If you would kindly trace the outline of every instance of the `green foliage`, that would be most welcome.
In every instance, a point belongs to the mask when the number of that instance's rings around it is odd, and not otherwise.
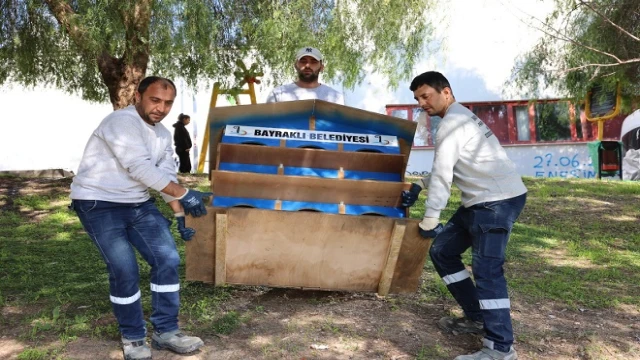
[[[537,141],[546,141],[567,140],[571,139],[569,111],[569,104],[565,102],[561,103],[544,103],[540,102],[535,104],[535,118]]]
[[[20,360],[44,360],[48,358],[48,353],[46,350],[34,349],[27,349],[18,355],[17,359]]]
[[[431,0],[390,1],[386,0],[348,0],[244,1],[231,0],[207,1],[200,0],[130,1],[72,1],[0,0],[0,61],[5,64],[0,70],[0,83],[15,82],[28,86],[48,84],[93,101],[105,101],[109,94],[106,84],[111,85],[99,71],[98,62],[109,58],[116,65],[140,64],[140,71],[172,78],[182,78],[193,88],[207,79],[230,81],[225,86],[233,88],[237,60],[249,58],[270,72],[267,79],[270,83],[280,83],[293,75],[293,53],[302,46],[315,46],[321,49],[326,58],[325,80],[340,82],[349,89],[363,80],[366,65],[389,77],[392,86],[412,75],[411,71],[424,46],[433,40],[433,27],[425,19],[425,13],[434,10],[436,2]],[[130,74],[123,74],[118,81],[130,81]]]
[[[550,86],[559,90],[563,95],[578,100],[584,99],[589,89],[596,84],[602,85],[606,90],[613,90],[620,81],[625,100],[623,107],[630,106],[629,98],[640,94],[640,3],[636,0],[596,0],[592,1],[568,0],[556,0],[556,9],[540,24],[535,26],[545,33],[532,50],[520,57],[512,72],[514,84],[521,90],[526,90],[529,97],[537,97],[544,88]]]

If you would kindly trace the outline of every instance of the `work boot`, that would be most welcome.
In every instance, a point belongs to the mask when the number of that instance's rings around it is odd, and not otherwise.
[[[487,347],[483,347],[481,350],[473,354],[467,355],[462,355],[458,356],[453,360],[517,360],[517,353],[513,347],[511,347],[509,352],[503,352],[491,349]]]
[[[160,334],[155,331],[152,335],[152,347],[157,350],[168,349],[176,353],[183,354],[192,352],[204,345],[203,341],[199,338],[185,335],[179,330],[172,331]]]
[[[122,338],[124,360],[152,360],[151,350],[144,339],[132,340]]]
[[[474,321],[466,318],[443,317],[438,321],[438,325],[441,329],[452,333],[456,335],[468,333],[475,334],[484,334],[483,322],[479,321]]]

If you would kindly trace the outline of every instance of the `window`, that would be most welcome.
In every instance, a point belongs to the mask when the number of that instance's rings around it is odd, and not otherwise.
[[[530,141],[529,112],[529,106],[513,106],[516,121],[517,141]]]
[[[391,111],[391,116],[403,119],[408,120],[408,110],[406,109],[397,109]]]
[[[569,106],[568,102],[558,102],[554,103],[535,103],[536,141],[542,141],[571,140]]]
[[[429,132],[426,126],[426,113],[420,108],[414,108],[412,113],[413,119],[417,124],[416,132],[415,133],[413,146],[429,146]]]
[[[473,106],[473,112],[485,123],[498,139],[502,143],[508,143],[509,141],[507,113],[507,105],[483,105],[481,106]]]

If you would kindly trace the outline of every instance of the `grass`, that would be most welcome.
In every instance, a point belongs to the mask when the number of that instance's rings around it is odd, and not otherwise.
[[[551,300],[569,308],[612,309],[627,305],[640,306],[640,239],[640,183],[588,180],[528,179],[524,180],[529,190],[527,205],[514,229],[507,251],[506,272],[513,299],[530,303]],[[18,329],[20,338],[34,345],[21,353],[18,359],[35,359],[56,358],[64,344],[80,336],[115,339],[119,337],[108,299],[108,281],[104,263],[74,214],[68,208],[68,180],[60,180],[57,184],[35,187],[38,191],[21,192],[11,198],[0,191],[0,232],[0,307],[18,309],[22,316],[0,317],[0,328]],[[232,288],[182,282],[181,322],[187,329],[204,334],[230,334],[253,317],[263,316],[264,309],[260,306],[248,311],[227,311],[223,305],[233,299]],[[426,281],[419,288],[420,301],[424,303],[451,297],[428,260],[424,267]],[[460,192],[454,188],[449,204],[440,217],[443,222],[450,217],[460,204]],[[447,352],[440,348],[422,347],[416,355],[418,359],[434,358]],[[329,318],[322,325],[327,333],[335,334],[343,332],[343,327]],[[419,218],[423,216],[425,193],[411,210],[411,217]],[[148,265],[140,260],[141,283],[148,282]],[[206,176],[196,177],[197,188],[207,190],[209,180]],[[149,288],[142,286],[145,312],[150,309]],[[57,338],[57,347],[38,346],[44,338]],[[388,303],[393,311],[404,308],[402,299]],[[168,217],[172,212],[162,201],[157,201],[161,210]],[[184,242],[177,240],[180,253],[184,258]],[[471,264],[468,251],[463,257],[465,263]],[[8,177],[0,178],[0,189]],[[184,276],[184,261],[180,271]]]
[[[640,289],[634,285],[640,282],[640,183],[590,180],[524,179],[528,189],[527,204],[514,228],[507,250],[505,269],[510,288],[516,297],[529,302],[551,299],[572,308],[612,308],[622,304],[638,306],[640,302]],[[426,301],[449,294],[441,281],[430,281],[421,289]],[[454,188],[449,204],[440,217],[443,222],[450,217],[460,204],[460,192]],[[411,217],[419,217],[424,211],[424,194],[411,210]],[[424,267],[428,277],[438,278],[432,266],[428,260]],[[472,262],[468,251],[463,257],[466,265]]]

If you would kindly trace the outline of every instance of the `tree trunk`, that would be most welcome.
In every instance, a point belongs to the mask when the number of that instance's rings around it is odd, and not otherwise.
[[[120,109],[135,103],[135,93],[140,82],[145,76],[148,59],[148,55],[137,57],[132,63],[128,64],[121,58],[117,58],[105,53],[104,53],[97,58],[98,67],[104,82],[108,89],[111,102],[114,110]]]

